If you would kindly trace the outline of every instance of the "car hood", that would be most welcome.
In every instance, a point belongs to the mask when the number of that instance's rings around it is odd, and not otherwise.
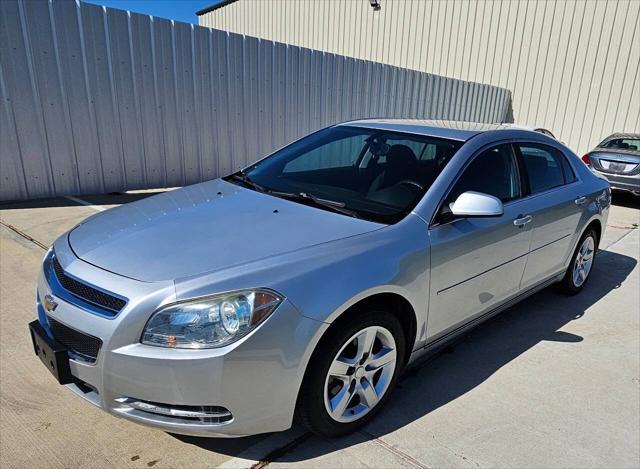
[[[80,259],[111,272],[141,281],[176,280],[222,269],[379,229],[385,225],[357,219],[271,196],[216,179],[211,181],[160,194],[97,214],[79,225],[69,233],[69,243],[74,252]]]

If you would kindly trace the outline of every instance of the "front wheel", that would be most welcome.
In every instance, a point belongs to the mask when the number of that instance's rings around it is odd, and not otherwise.
[[[594,230],[591,229],[584,233],[578,244],[573,256],[570,264],[560,285],[563,292],[574,295],[580,292],[586,284],[593,267],[597,246],[597,236]]]
[[[405,346],[405,340],[401,325],[396,317],[384,312],[367,312],[361,315],[356,314],[351,318],[333,325],[318,347],[309,364],[302,387],[299,404],[299,412],[302,420],[311,431],[322,436],[335,437],[351,432],[363,425],[378,411],[391,392],[403,365]]]

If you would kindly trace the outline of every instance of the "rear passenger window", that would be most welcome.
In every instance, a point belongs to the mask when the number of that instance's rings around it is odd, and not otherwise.
[[[563,164],[567,164],[561,154],[554,149],[542,145],[526,144],[520,144],[519,147],[524,163],[528,179],[530,190],[532,194],[539,193],[557,187],[562,186],[565,182]]]

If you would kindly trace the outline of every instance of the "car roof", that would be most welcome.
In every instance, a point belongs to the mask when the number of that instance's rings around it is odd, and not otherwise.
[[[523,130],[523,127],[512,124],[494,123],[484,123],[457,121],[437,120],[404,119],[363,119],[344,122],[337,125],[344,126],[353,126],[415,134],[449,139],[461,141],[465,141],[482,132],[500,130]]]

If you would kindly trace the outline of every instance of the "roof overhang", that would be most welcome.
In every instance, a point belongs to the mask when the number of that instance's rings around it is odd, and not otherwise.
[[[197,16],[201,16],[205,14],[222,8],[228,5],[237,1],[239,0],[222,0],[215,4],[205,8],[197,11],[196,14]]]

